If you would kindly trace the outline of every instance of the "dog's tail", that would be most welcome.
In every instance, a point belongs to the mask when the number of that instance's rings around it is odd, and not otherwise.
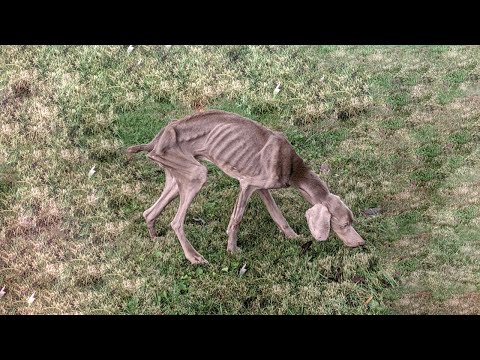
[[[142,151],[150,152],[152,149],[153,151],[154,145],[150,143],[149,144],[145,144],[132,146],[128,148],[127,149],[127,153],[136,153]]]
[[[152,151],[153,150],[158,139],[160,138],[164,131],[164,129],[162,129],[155,137],[150,143],[146,144],[136,145],[128,147],[126,151],[127,155],[130,159],[131,154],[136,153],[141,151],[148,152]]]

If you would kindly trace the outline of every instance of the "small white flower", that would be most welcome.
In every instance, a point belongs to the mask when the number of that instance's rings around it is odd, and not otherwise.
[[[140,66],[143,60],[144,59],[140,59],[137,63],[137,66]]]
[[[276,87],[273,92],[273,96],[276,96],[280,91],[280,84],[281,86],[280,82]]]
[[[35,293],[34,291],[32,294],[27,300],[28,305],[30,305],[37,299],[34,297]]]
[[[95,168],[95,164],[90,170],[88,174],[88,176],[89,178],[94,175],[95,171],[96,173]]]
[[[165,45],[166,50],[168,51],[171,47],[173,45]]]
[[[127,48],[127,54],[129,54],[133,51],[134,47],[135,46],[131,45]]]
[[[0,291],[0,298],[2,298],[5,294],[7,292],[4,291],[5,287],[4,285],[3,287]]]
[[[239,272],[239,275],[240,277],[244,275],[247,270],[246,267],[246,262],[242,267]]]

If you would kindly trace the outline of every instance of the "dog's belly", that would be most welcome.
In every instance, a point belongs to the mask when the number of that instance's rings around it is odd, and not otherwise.
[[[215,165],[227,175],[238,180],[239,182],[251,185],[259,188],[260,189],[269,189],[289,187],[289,185],[286,180],[278,177],[273,174],[268,174],[267,171],[261,169],[257,172],[251,173],[244,173],[234,166],[228,163],[212,159],[208,156],[200,155],[195,158],[200,161],[206,161],[211,163]]]

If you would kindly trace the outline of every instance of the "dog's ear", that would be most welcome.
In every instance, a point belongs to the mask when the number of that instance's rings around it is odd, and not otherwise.
[[[321,241],[325,241],[328,237],[330,230],[330,223],[331,215],[326,206],[319,203],[315,205],[311,208],[306,211],[306,216],[309,228],[311,233],[316,240]]]

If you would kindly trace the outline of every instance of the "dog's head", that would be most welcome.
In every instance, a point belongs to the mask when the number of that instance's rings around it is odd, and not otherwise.
[[[352,226],[353,220],[353,215],[351,211],[337,195],[329,194],[325,202],[316,204],[306,212],[306,216],[310,231],[315,239],[319,241],[325,241],[328,237],[331,228],[343,242],[347,247],[357,247],[365,244],[365,242]]]

